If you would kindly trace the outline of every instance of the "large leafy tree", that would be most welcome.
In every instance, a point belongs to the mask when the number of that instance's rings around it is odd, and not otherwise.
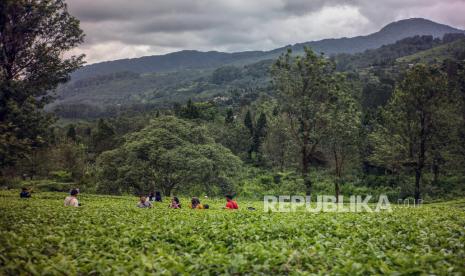
[[[193,186],[202,187],[208,192],[214,192],[214,187],[220,189],[221,192],[228,192],[228,179],[233,176],[241,166],[241,162],[239,158],[231,153],[231,151],[217,143],[208,135],[205,128],[172,116],[156,118],[145,128],[138,132],[133,133],[127,136],[123,145],[115,150],[105,152],[98,158],[99,176],[99,189],[104,192],[117,193],[128,191],[139,193],[157,188],[163,191],[165,195],[169,195],[175,190],[187,190]]]
[[[65,58],[64,54],[83,41],[83,33],[79,26],[79,21],[68,13],[66,5],[63,0],[1,0],[0,5],[0,168],[14,164],[18,158],[26,157],[32,150],[44,144],[47,128],[51,122],[51,118],[42,111],[43,106],[51,101],[48,91],[53,90],[60,83],[67,81],[69,74],[83,63],[83,56],[72,56]]]
[[[438,150],[443,149],[444,139],[455,137],[456,129],[454,123],[458,117],[456,105],[452,102],[453,96],[448,88],[446,75],[436,66],[430,66],[419,64],[408,70],[403,80],[396,88],[393,95],[388,104],[382,111],[381,122],[369,137],[374,149],[371,159],[374,163],[381,165],[393,171],[398,171],[404,169],[414,172],[415,176],[414,196],[417,203],[421,198],[421,182],[426,167],[436,156]]]
[[[305,47],[305,55],[293,57],[290,50],[285,54],[280,56],[273,66],[272,71],[273,83],[281,99],[281,109],[287,116],[289,123],[289,128],[300,149],[301,163],[301,170],[306,188],[306,193],[310,195],[312,186],[312,182],[309,175],[310,164],[313,159],[317,158],[319,148],[328,130],[329,113],[331,96],[331,91],[338,89],[334,84],[335,71],[333,63],[327,59],[314,53],[311,49]]]

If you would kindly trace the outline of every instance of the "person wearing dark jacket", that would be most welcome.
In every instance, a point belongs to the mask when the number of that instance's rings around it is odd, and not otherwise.
[[[29,198],[31,197],[31,193],[30,192],[27,188],[23,187],[21,192],[20,193],[20,198]]]
[[[162,197],[160,192],[158,191],[156,192],[155,193],[155,201],[160,202],[162,202]]]

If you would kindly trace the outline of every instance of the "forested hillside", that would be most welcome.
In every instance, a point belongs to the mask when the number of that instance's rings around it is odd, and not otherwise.
[[[170,107],[177,102],[185,102],[189,99],[196,101],[213,100],[218,103],[227,105],[256,99],[259,93],[268,93],[270,64],[281,54],[290,49],[296,54],[303,54],[303,47],[310,47],[317,52],[321,52],[333,57],[340,71],[357,71],[363,75],[363,69],[373,66],[392,66],[395,60],[455,40],[465,32],[454,28],[423,19],[408,19],[389,24],[378,32],[365,36],[350,38],[330,39],[287,46],[270,51],[255,51],[232,53],[188,51],[183,51],[160,56],[154,56],[105,62],[86,66],[73,73],[71,82],[59,87],[56,100],[46,108],[54,111],[63,118],[98,118],[116,114],[123,111],[138,111]]]
[[[211,100],[222,106],[234,106],[247,104],[256,99],[259,94],[273,94],[269,86],[269,71],[273,60],[269,59],[246,65],[227,65],[212,69],[201,69],[181,70],[173,72],[140,74],[129,71],[91,77],[70,82],[59,89],[57,100],[48,107],[64,118],[96,118],[114,115],[126,111],[140,111],[161,108],[170,108],[176,102],[184,103],[189,99],[196,101],[206,101]],[[435,38],[431,36],[417,36],[403,39],[389,45],[355,54],[338,54],[330,57],[335,61],[338,71],[352,72],[356,78],[363,80],[363,91],[362,100],[365,106],[375,106],[386,101],[392,90],[392,86],[396,76],[392,72],[396,71],[399,64],[405,63],[403,58],[432,48],[436,49],[432,56],[439,57],[459,57],[463,51],[462,42],[465,37],[463,34],[447,34],[442,38]],[[446,55],[441,49],[449,49]]]

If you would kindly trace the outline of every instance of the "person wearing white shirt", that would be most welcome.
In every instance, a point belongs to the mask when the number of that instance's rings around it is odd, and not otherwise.
[[[77,197],[78,193],[79,195],[79,190],[77,189],[72,189],[70,193],[70,196],[67,196],[64,201],[64,206],[66,206],[79,207],[79,203]]]

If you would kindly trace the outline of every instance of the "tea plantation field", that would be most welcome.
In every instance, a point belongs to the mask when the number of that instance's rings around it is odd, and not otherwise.
[[[139,209],[135,207],[138,199],[134,197],[120,197],[81,195],[80,202],[84,205],[79,208],[62,208],[64,193],[39,193],[27,200],[19,200],[17,192],[1,191],[0,196],[0,275],[61,274],[73,275],[78,274],[134,275],[153,274],[310,274],[411,274],[465,275],[465,200],[423,205],[419,208],[395,207],[392,213],[263,213],[263,202],[247,202],[237,199],[241,209],[235,212],[220,209],[225,203],[221,200],[208,200],[209,210],[187,210],[187,199],[182,199],[183,210],[171,210],[167,208],[168,202],[159,203],[152,209]],[[258,209],[254,211],[246,210],[247,205]]]

